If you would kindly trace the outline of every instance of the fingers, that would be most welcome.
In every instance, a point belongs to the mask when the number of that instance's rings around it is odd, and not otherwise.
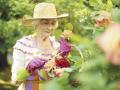
[[[53,59],[51,60],[49,60],[49,61],[45,63],[44,67],[45,67],[46,72],[49,72],[55,65],[55,60]]]

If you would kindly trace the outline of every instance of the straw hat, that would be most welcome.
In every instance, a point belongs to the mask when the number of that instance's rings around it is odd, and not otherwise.
[[[26,15],[24,16],[22,20],[23,24],[28,25],[28,26],[31,25],[32,22],[30,21],[33,21],[43,19],[55,19],[65,17],[69,16],[67,15],[69,14],[65,14],[57,15],[56,9],[54,4],[50,3],[39,3],[35,6],[34,10],[33,17]]]

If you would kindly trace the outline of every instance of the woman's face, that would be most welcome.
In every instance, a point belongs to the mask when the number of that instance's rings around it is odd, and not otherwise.
[[[57,28],[56,27],[57,21],[57,19],[43,19],[37,22],[39,23],[36,25],[37,33],[40,33],[46,37],[46,36],[50,36],[51,32],[52,34],[53,29]]]

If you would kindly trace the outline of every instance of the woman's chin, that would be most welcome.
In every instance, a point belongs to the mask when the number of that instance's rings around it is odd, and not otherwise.
[[[44,37],[43,40],[45,40],[52,34],[48,33],[44,33],[43,36]]]
[[[44,36],[49,37],[51,34],[52,33],[44,33]]]

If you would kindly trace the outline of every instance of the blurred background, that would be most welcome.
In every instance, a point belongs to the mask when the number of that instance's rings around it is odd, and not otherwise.
[[[75,34],[74,35],[71,39],[71,43],[75,46],[73,50],[73,51],[69,57],[70,62],[72,66],[70,67],[74,70],[71,72],[67,72],[60,78],[56,78],[53,80],[47,83],[46,86],[45,90],[117,90],[116,87],[118,88],[119,86],[120,69],[119,65],[117,66],[114,65],[110,63],[106,63],[106,59],[104,54],[99,48],[96,43],[96,37],[97,37],[103,32],[104,32],[108,24],[111,19],[119,23],[120,21],[120,0],[0,0],[0,90],[17,90],[17,87],[11,84],[11,66],[13,61],[12,54],[13,47],[17,39],[19,39],[25,35],[31,34],[35,31],[33,27],[26,27],[22,25],[21,21],[23,16],[27,14],[32,16],[32,14],[35,4],[41,2],[52,2],[56,5],[58,14],[61,13],[65,13],[63,12],[69,13],[69,17],[64,19],[59,20],[59,26],[55,32],[54,34],[59,40],[59,36],[63,30],[71,30]],[[103,21],[104,17],[101,20],[100,14],[101,16],[102,11],[104,11],[110,13],[110,17],[109,15],[105,18],[105,22]]]

